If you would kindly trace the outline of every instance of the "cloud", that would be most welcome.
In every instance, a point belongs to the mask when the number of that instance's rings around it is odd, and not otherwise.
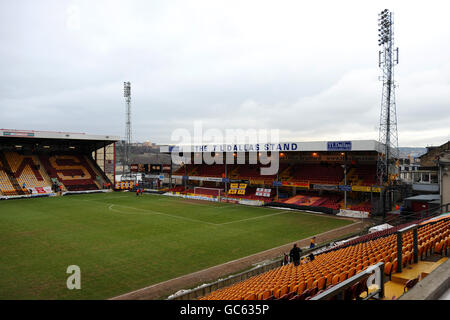
[[[122,135],[125,131],[125,105],[122,92],[123,81],[130,81],[132,88],[133,139],[167,143],[176,128],[192,128],[195,120],[202,120],[205,126],[222,130],[229,128],[279,129],[283,140],[377,139],[381,98],[381,83],[378,79],[377,12],[387,6],[395,12],[396,41],[400,48],[400,63],[396,69],[397,88],[396,95],[400,146],[419,146],[442,143],[449,139],[450,70],[448,60],[450,45],[446,40],[450,35],[450,21],[445,18],[447,3],[430,1],[425,8],[421,2],[382,1],[378,3],[343,2],[253,1],[169,1],[159,2],[137,1],[106,1],[68,0],[56,1],[1,2],[0,7],[0,67],[4,80],[0,85],[0,127],[23,129],[69,131]]]

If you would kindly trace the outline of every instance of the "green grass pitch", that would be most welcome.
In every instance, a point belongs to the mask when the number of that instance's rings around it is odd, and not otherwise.
[[[45,198],[0,201],[0,299],[106,299],[154,284],[243,257],[351,223],[350,221],[303,213],[276,209],[199,201],[149,194],[138,197],[132,193],[104,193]],[[81,290],[68,290],[65,282],[69,276],[66,272],[68,265],[78,265],[81,270]]]

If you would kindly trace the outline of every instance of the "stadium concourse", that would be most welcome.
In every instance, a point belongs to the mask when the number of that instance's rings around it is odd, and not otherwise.
[[[282,206],[328,213],[338,213],[341,209],[369,213],[375,212],[381,190],[376,178],[378,155],[383,153],[383,147],[379,142],[372,140],[355,140],[350,141],[283,142],[278,144],[188,146],[191,154],[171,176],[175,184],[169,191],[177,195],[200,196],[238,202],[248,200],[264,203],[275,202]],[[278,151],[279,170],[269,175],[263,175],[260,170],[270,166],[261,164],[260,157],[263,150]],[[223,159],[223,163],[206,164],[201,155],[213,151],[215,159]],[[176,146],[161,147],[163,152],[180,154]],[[232,163],[226,160],[226,153],[233,154]],[[256,161],[251,162],[252,156]]]
[[[58,192],[84,192],[104,189],[112,185],[114,179],[115,159],[115,142],[120,138],[106,136],[88,135],[81,133],[54,132],[22,130],[0,129],[0,197],[7,198],[29,197],[53,195]]]

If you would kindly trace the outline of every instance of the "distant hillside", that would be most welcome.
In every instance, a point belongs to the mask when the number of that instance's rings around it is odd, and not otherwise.
[[[402,157],[407,158],[410,153],[411,157],[416,158],[426,153],[427,151],[427,149],[425,148],[411,147],[399,147],[400,155]]]

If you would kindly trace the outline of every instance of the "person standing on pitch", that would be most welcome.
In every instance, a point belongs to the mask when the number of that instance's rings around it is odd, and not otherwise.
[[[297,248],[297,244],[294,244],[292,249],[290,251],[290,257],[292,262],[293,260],[294,266],[298,266],[300,263],[300,254],[302,251],[298,246]]]

